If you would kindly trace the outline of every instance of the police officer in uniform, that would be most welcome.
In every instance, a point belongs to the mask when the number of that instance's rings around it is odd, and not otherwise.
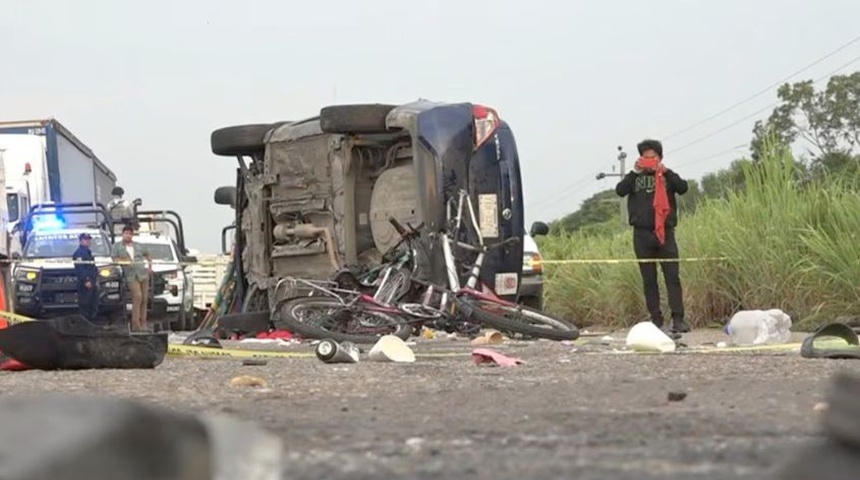
[[[83,263],[75,263],[75,268],[77,277],[78,297],[78,302],[81,315],[93,322],[98,312],[98,301],[99,297],[98,293],[97,270],[90,247],[92,238],[88,233],[82,233],[79,237],[79,247],[73,254],[73,261]]]

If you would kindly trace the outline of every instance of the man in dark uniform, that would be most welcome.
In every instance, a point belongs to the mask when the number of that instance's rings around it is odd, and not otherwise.
[[[85,317],[90,321],[94,321],[97,314],[98,306],[98,292],[97,269],[94,263],[94,258],[90,249],[91,241],[91,236],[86,233],[82,233],[79,237],[79,247],[73,254],[72,261],[85,263],[75,263],[75,268],[77,277],[78,297],[78,302],[81,315]]]

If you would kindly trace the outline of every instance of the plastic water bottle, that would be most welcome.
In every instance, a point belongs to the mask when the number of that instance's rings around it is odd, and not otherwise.
[[[730,320],[723,331],[731,337],[733,345],[785,344],[790,338],[792,322],[790,317],[778,308],[769,310],[746,310],[737,312]]]

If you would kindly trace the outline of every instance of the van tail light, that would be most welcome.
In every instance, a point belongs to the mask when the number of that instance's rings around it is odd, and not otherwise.
[[[474,149],[476,150],[486,143],[488,139],[492,137],[499,127],[501,122],[496,111],[488,107],[480,105],[473,105],[474,136]]]

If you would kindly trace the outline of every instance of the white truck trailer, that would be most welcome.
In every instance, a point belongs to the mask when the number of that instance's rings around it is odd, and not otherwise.
[[[5,165],[5,193],[7,233],[17,232],[16,225],[26,214],[32,205],[51,203],[99,203],[105,206],[110,201],[111,191],[116,185],[116,176],[91,150],[56,119],[50,118],[45,120],[0,121],[0,147]],[[16,250],[16,239],[12,238],[11,247]]]

